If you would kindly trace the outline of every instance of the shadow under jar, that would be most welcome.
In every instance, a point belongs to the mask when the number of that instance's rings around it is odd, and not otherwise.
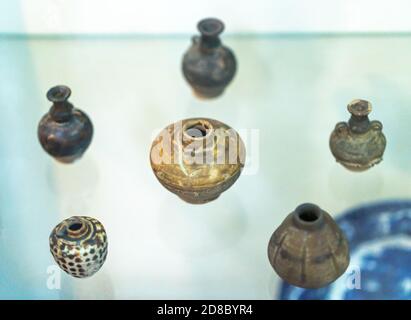
[[[381,162],[386,146],[386,139],[382,131],[383,126],[381,122],[376,120],[370,121],[368,116],[372,109],[371,103],[365,100],[358,99],[351,102],[348,106],[348,111],[352,114],[348,122],[341,122],[337,123],[331,135],[329,144],[331,151],[337,162],[338,162],[346,168],[352,171],[364,171]]]
[[[342,231],[329,214],[314,204],[307,203],[299,206],[290,214],[286,218],[273,234],[268,245],[268,256],[270,263],[276,272],[283,280],[292,285],[304,288],[318,288],[326,286],[341,276],[345,271],[350,263],[348,242]]]
[[[183,120],[168,126],[160,132],[153,142],[150,151],[150,162],[155,175],[162,185],[185,201],[194,204],[202,204],[216,199],[223,192],[232,186],[240,175],[245,161],[245,146],[239,135],[235,130],[223,123],[216,120],[204,118],[194,118]]]
[[[101,268],[105,261],[107,256],[108,250],[107,234],[102,224],[97,220],[93,218],[84,216],[74,216],[64,220],[54,228],[49,237],[50,250],[55,260],[62,269],[73,277],[81,278],[85,278],[93,275]]]
[[[93,126],[88,116],[82,111],[73,107],[73,106],[68,100],[71,94],[70,88],[61,85],[52,88],[48,91],[47,95],[48,101],[54,102],[49,111],[40,121],[38,128],[38,138],[44,150],[58,161],[64,163],[71,163],[80,158],[89,146],[91,142],[93,134]]]
[[[224,24],[220,20],[213,18],[207,18],[199,22],[197,27],[202,36],[193,36],[192,41],[192,45],[184,55],[182,66],[184,76],[193,89],[195,94],[201,98],[214,98],[222,94],[226,87],[232,80],[236,72],[237,65],[235,57],[232,51],[221,43],[219,36],[224,31]]]

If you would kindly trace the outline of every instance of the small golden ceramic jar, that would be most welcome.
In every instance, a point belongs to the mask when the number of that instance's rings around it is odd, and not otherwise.
[[[273,268],[282,279],[293,285],[304,288],[319,288],[327,285],[339,278],[345,271],[349,264],[349,249],[347,239],[341,230],[329,214],[317,206],[313,204],[306,203],[299,206],[290,214],[286,218],[273,234],[269,242],[268,249],[268,258]]]
[[[162,185],[188,203],[199,204],[215,200],[221,193],[230,188],[240,175],[245,162],[245,145],[236,131],[225,124],[216,120],[203,118],[192,118],[183,120],[168,126],[158,135],[152,144],[150,155],[151,165],[155,175]]]
[[[364,171],[381,162],[386,146],[386,139],[382,131],[382,123],[376,120],[370,121],[368,115],[372,109],[371,103],[365,100],[358,99],[351,102],[348,106],[348,111],[352,114],[348,122],[341,122],[337,123],[331,135],[329,144],[331,151],[337,162],[352,171]]]
[[[50,244],[50,250],[55,260],[63,270],[74,277],[83,278],[91,276],[97,272],[102,266],[106,260],[108,249],[107,235],[103,226],[99,221],[93,218],[82,216],[74,216],[63,221],[55,227],[51,233],[49,240]]]

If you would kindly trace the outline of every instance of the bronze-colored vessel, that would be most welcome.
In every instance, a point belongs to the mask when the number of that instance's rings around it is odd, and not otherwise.
[[[348,243],[343,233],[329,214],[315,205],[307,203],[299,206],[290,214],[286,218],[273,234],[269,242],[268,249],[268,258],[273,268],[282,279],[293,285],[304,288],[319,288],[328,285],[342,275],[349,265],[349,252]]]
[[[49,238],[50,250],[55,260],[63,270],[74,277],[83,278],[91,276],[97,272],[103,265],[107,257],[108,249],[107,235],[103,226],[99,221],[93,218],[82,216],[75,216],[64,220],[53,229]]]
[[[220,20],[213,18],[208,18],[200,21],[197,26],[202,36],[194,36],[192,39],[192,45],[184,55],[182,66],[184,76],[193,89],[195,94],[202,98],[213,98],[221,95],[226,87],[232,80],[236,72],[236,60],[232,51],[221,43],[219,36],[224,31],[224,24]]]
[[[382,131],[382,123],[376,120],[370,121],[368,115],[372,109],[371,103],[365,100],[354,100],[348,106],[348,111],[352,114],[348,122],[340,122],[336,124],[335,128],[330,137],[330,149],[336,160],[338,162],[351,171],[363,171],[368,169],[382,161],[383,154],[386,146],[386,139]]]
[[[245,161],[245,145],[236,131],[225,124],[216,120],[203,118],[191,118],[167,126],[153,141],[150,153],[151,165],[155,175],[162,185],[185,201],[194,204],[206,203],[215,199],[232,185],[239,177]]]
[[[93,127],[91,122],[87,115],[82,111],[73,107],[73,106],[68,100],[71,94],[70,88],[61,85],[51,88],[47,94],[48,101],[54,102],[49,111],[41,120],[38,127],[38,137],[43,149],[57,160],[64,163],[71,163],[80,158],[91,143],[93,132]]]

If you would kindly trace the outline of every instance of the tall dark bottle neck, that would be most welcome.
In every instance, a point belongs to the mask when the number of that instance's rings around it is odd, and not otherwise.
[[[70,102],[66,101],[62,101],[64,102],[54,102],[52,107],[51,108],[49,113],[53,120],[60,123],[69,121],[71,118],[73,114],[73,106]]]
[[[200,43],[201,49],[208,50],[216,48],[220,46],[221,46],[221,41],[219,37],[217,36],[211,36],[201,35],[200,39]]]
[[[224,31],[224,26],[223,22],[218,19],[214,18],[207,18],[202,20],[198,23],[197,27],[201,35],[200,45],[201,49],[207,50],[216,48],[220,46],[221,42],[218,36]]]
[[[368,130],[370,126],[370,121],[367,115],[359,116],[355,115],[351,115],[351,117],[349,120],[349,126],[352,132],[361,134],[362,133],[366,133]]]
[[[71,119],[73,112],[73,106],[68,100],[71,94],[71,91],[69,87],[63,85],[59,85],[51,88],[47,93],[47,97],[49,101],[54,102],[49,112],[50,115],[53,120],[60,123],[69,121]]]
[[[349,124],[350,130],[354,133],[362,134],[367,132],[370,126],[370,121],[368,115],[372,109],[371,103],[366,100],[360,99],[356,99],[348,104],[347,109],[351,113],[351,117],[348,122]]]

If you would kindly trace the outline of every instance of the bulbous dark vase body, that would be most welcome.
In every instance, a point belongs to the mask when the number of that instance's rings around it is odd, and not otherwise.
[[[348,122],[341,122],[337,123],[330,137],[330,149],[336,160],[338,162],[351,171],[364,171],[381,162],[386,145],[386,139],[382,131],[382,123],[375,120],[371,122],[368,118],[368,114],[372,111],[371,103],[365,100],[354,100],[348,106],[348,110],[352,115]]]
[[[67,101],[71,93],[70,88],[63,86],[57,86],[50,89],[47,94],[48,99],[54,103],[50,110],[41,120],[38,127],[38,136],[40,143],[45,151],[57,160],[64,163],[71,163],[80,158],[89,146],[91,142],[93,134],[93,127],[91,122],[87,115],[82,111],[74,108],[72,104]]]
[[[273,234],[269,242],[268,249],[268,258],[273,268],[282,279],[293,285],[304,288],[319,288],[328,285],[342,275],[349,265],[349,252],[348,243],[345,236],[329,214],[314,204],[302,204],[291,213],[287,217]]]
[[[220,42],[219,35],[224,29],[224,25],[220,20],[210,18],[202,20],[198,24],[198,28],[202,36],[194,36],[192,39],[192,45],[184,55],[182,66],[184,76],[193,89],[196,95],[202,98],[213,98],[222,94],[226,87],[231,81],[235,75],[237,66],[235,57],[232,51]]]
[[[97,220],[93,218],[84,216],[75,216],[64,220],[55,227],[52,231],[49,238],[50,250],[55,260],[63,270],[74,277],[83,278],[91,276],[97,272],[103,265],[107,257],[108,249],[107,234],[102,224]]]

